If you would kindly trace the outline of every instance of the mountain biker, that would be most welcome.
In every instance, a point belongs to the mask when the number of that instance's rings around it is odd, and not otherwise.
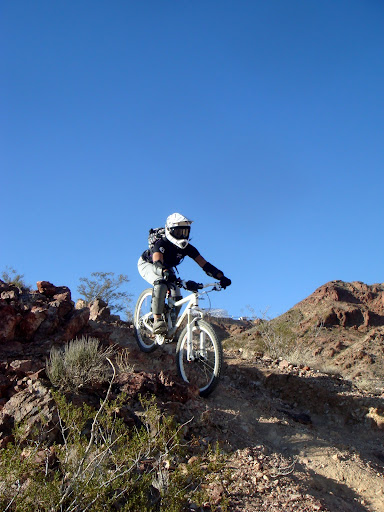
[[[186,256],[192,257],[208,276],[220,281],[221,285],[224,289],[231,284],[231,280],[226,277],[223,272],[204,259],[196,248],[189,243],[190,237],[190,228],[193,221],[188,219],[179,213],[174,213],[167,217],[165,227],[165,235],[155,242],[154,246],[143,253],[139,259],[138,264],[138,271],[145,281],[153,285],[152,304],[152,311],[154,318],[153,332],[156,334],[162,334],[167,332],[167,325],[163,318],[164,304],[167,291],[167,283],[172,283],[176,281],[175,269]],[[197,283],[190,281],[186,282],[189,291],[197,291]],[[181,296],[179,287],[175,284],[175,300],[181,300]]]

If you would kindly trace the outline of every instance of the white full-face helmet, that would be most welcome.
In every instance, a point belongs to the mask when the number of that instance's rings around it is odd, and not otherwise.
[[[183,250],[189,244],[190,227],[193,221],[190,220],[178,213],[174,213],[167,217],[165,228],[165,235],[168,240],[173,244],[177,246]]]

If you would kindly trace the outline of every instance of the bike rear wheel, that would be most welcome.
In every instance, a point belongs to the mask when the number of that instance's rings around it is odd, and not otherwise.
[[[197,320],[192,329],[192,347],[191,360],[188,361],[187,354],[188,336],[187,331],[187,327],[181,332],[176,350],[176,354],[177,368],[180,376],[185,382],[198,387],[200,396],[205,397],[209,395],[216,387],[219,381],[223,360],[223,356],[222,345],[210,324],[202,320]]]
[[[147,315],[147,322],[153,325],[153,316],[151,312],[152,292],[152,288],[147,288],[142,292],[137,301],[134,313],[134,329],[136,340],[140,349],[144,352],[153,352],[158,346],[156,343],[156,337],[146,326],[143,320],[143,316]]]

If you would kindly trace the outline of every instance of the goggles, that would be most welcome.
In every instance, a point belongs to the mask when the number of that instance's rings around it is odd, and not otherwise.
[[[187,239],[189,238],[190,230],[190,226],[175,226],[177,227],[173,227],[169,228],[169,231],[172,236],[176,239]]]

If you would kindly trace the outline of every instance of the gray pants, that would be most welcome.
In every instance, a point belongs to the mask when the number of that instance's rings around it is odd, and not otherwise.
[[[153,291],[152,300],[152,314],[159,315],[163,314],[164,308],[164,303],[168,287],[162,277],[157,274],[153,264],[145,261],[141,256],[138,261],[138,270],[141,277],[154,287]],[[176,300],[181,299],[181,295],[179,287],[175,285],[171,291],[172,295]]]

